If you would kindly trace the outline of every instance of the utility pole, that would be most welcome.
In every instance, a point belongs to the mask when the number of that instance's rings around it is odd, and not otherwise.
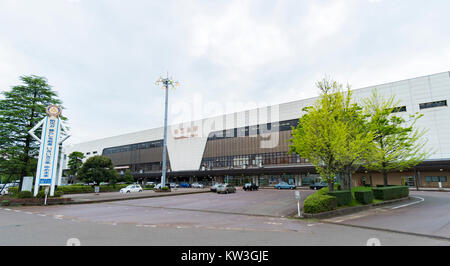
[[[165,91],[165,107],[164,126],[164,130],[163,151],[163,155],[161,183],[161,188],[166,186],[166,173],[167,169],[166,165],[167,165],[166,161],[167,153],[166,155],[167,145],[167,127],[168,105],[168,91],[169,87],[170,87],[174,88],[179,86],[179,82],[177,81],[173,81],[173,79],[168,77],[168,74],[166,79],[161,77],[155,82],[155,86],[156,85],[162,84],[162,87]]]

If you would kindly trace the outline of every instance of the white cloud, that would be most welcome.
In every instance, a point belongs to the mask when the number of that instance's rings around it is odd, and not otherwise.
[[[181,81],[181,87],[170,94],[171,107],[184,106],[189,112],[174,113],[168,121],[184,120],[231,112],[223,107],[226,103],[237,111],[247,107],[242,103],[262,105],[296,100],[317,95],[314,82],[327,74],[343,83],[349,82],[355,88],[450,70],[450,32],[449,1],[431,1],[425,5],[420,0],[402,1],[307,0],[226,0],[208,1],[202,0],[180,1],[69,1],[24,1],[4,0],[0,2],[0,25],[8,25],[0,28],[0,91],[19,83],[19,76],[31,74],[46,76],[64,102],[73,136],[67,141],[74,143],[156,127],[162,126],[164,97],[162,90],[153,85],[156,78],[168,71]]]

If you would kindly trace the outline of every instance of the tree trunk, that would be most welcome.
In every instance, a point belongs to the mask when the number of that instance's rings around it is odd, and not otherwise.
[[[370,186],[373,187],[373,182],[371,173],[369,174],[370,182]]]
[[[328,178],[328,182],[329,180],[328,184],[329,192],[333,192],[334,190],[334,183],[331,178]]]
[[[348,185],[347,190],[351,191],[352,183],[352,174],[350,169],[347,169],[348,181]]]
[[[386,170],[383,170],[384,185],[384,186],[388,186],[388,175]]]

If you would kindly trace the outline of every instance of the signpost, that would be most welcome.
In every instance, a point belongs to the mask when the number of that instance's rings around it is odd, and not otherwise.
[[[46,109],[47,116],[28,132],[32,137],[40,143],[40,149],[37,168],[34,191],[34,196],[38,195],[39,188],[43,185],[46,189],[50,188],[50,196],[54,196],[55,184],[57,182],[56,177],[59,171],[57,170],[58,165],[60,145],[71,135],[62,138],[62,132],[68,132],[60,118],[62,109],[58,106],[54,105],[50,105]],[[42,131],[41,138],[39,138],[33,133],[42,125]],[[62,161],[59,166],[62,167]]]
[[[301,198],[300,191],[296,190],[295,192],[295,196],[297,201],[298,209],[298,217],[302,218],[300,217],[303,217],[301,215],[300,202]]]

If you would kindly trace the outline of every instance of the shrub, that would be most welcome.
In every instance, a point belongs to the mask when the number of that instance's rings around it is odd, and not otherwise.
[[[319,191],[309,196],[305,199],[304,206],[304,211],[305,213],[309,213],[311,214],[324,212],[333,210],[337,208],[337,202],[336,197],[319,193],[320,189]]]
[[[373,188],[373,192],[375,199],[382,200],[388,200],[402,198],[407,197],[409,194],[409,187],[405,186],[391,186],[387,187],[381,187]]]
[[[374,196],[373,191],[355,191],[355,199],[359,202],[363,204],[368,204],[372,203]]]
[[[9,206],[10,204],[9,200],[3,200],[0,205],[3,206]]]
[[[15,197],[18,193],[18,187],[10,187],[9,186],[8,191],[9,196]]]
[[[94,193],[95,191],[94,187],[93,186],[81,185],[73,185],[69,186],[59,186],[56,191],[60,191],[64,194],[71,194],[90,193]],[[117,185],[108,185],[100,186],[100,192],[114,192],[119,190],[122,188],[126,187],[128,185],[124,184],[119,185],[115,184]]]
[[[153,191],[158,192],[170,192],[171,191],[170,187],[161,187],[163,188],[156,189]]]
[[[328,196],[329,195],[336,197],[337,202],[337,206],[345,206],[350,204],[352,200],[352,196],[351,191],[347,190],[340,190],[342,191],[338,191],[328,192]]]
[[[22,192],[18,192],[18,193],[14,195],[17,195],[17,198],[31,198],[33,197],[33,193],[29,191],[20,191]]]

